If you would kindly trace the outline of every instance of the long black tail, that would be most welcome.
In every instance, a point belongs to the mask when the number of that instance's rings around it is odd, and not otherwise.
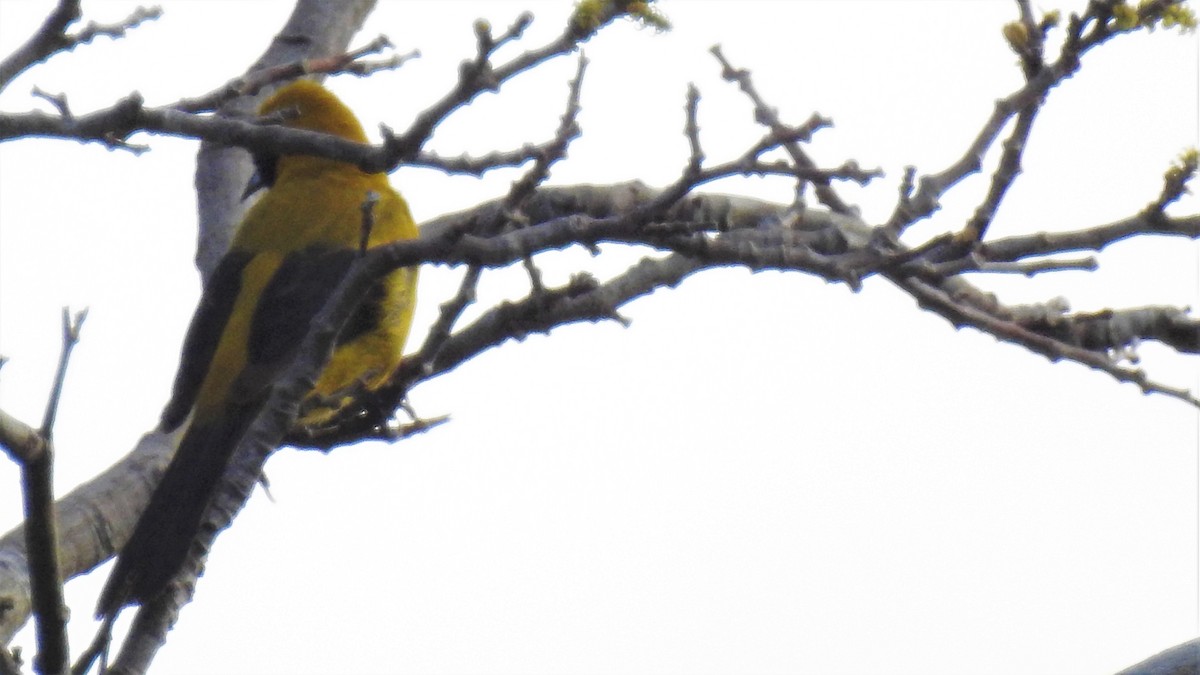
[[[127,604],[146,604],[162,592],[184,564],[192,544],[199,530],[204,513],[239,441],[259,410],[259,405],[238,405],[211,420],[193,423],[186,432],[127,543],[123,548],[101,594],[97,609],[97,617],[114,616]]]

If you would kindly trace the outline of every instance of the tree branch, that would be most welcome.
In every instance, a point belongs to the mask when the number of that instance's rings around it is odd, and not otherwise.
[[[79,0],[60,0],[41,26],[29,40],[0,63],[0,90],[4,89],[20,73],[57,53],[72,50],[79,45],[89,43],[98,36],[104,35],[116,39],[124,36],[126,32],[149,20],[157,19],[161,14],[161,9],[157,7],[148,8],[138,7],[129,17],[115,24],[99,24],[91,22],[75,35],[68,35],[66,30],[82,16]]]
[[[397,438],[391,418],[409,390],[506,341],[584,321],[619,321],[623,305],[658,288],[673,287],[694,272],[724,266],[798,271],[857,288],[868,276],[881,275],[957,327],[968,325],[1053,360],[1069,359],[1142,388],[1200,405],[1193,393],[1155,382],[1123,359],[1140,340],[1156,340],[1181,353],[1200,354],[1200,322],[1178,307],[1152,306],[1070,314],[1064,300],[1012,307],[962,278],[961,274],[1033,274],[1095,267],[1094,258],[1046,258],[1071,251],[1100,249],[1125,237],[1166,235],[1200,238],[1200,215],[1166,216],[1164,209],[1180,197],[1196,165],[1183,160],[1177,173],[1166,174],[1162,194],[1143,211],[1117,222],[1072,232],[1053,232],[986,241],[987,229],[1019,169],[1021,154],[1037,110],[1051,89],[1078,69],[1080,54],[1119,33],[1113,13],[1097,5],[1070,22],[1059,59],[1046,65],[1041,41],[1052,24],[1035,21],[1028,1],[1020,0],[1022,39],[1011,39],[1027,78],[1025,86],[1000,101],[962,157],[940,172],[917,179],[915,169],[906,172],[895,212],[884,226],[871,228],[833,190],[833,180],[869,181],[882,172],[862,170],[850,160],[822,170],[800,146],[830,122],[816,114],[799,126],[787,125],[754,87],[748,71],[737,69],[716,49],[724,74],[749,97],[766,134],[740,155],[706,166],[697,119],[699,92],[689,90],[682,131],[691,147],[678,180],[660,190],[633,183],[610,186],[543,187],[550,166],[575,136],[580,77],[574,79],[558,134],[544,144],[453,161],[422,149],[435,128],[454,111],[517,74],[566,52],[638,3],[609,3],[598,16],[575,16],[560,36],[497,67],[490,64],[498,46],[521,39],[529,19],[522,17],[500,36],[477,24],[475,57],[464,64],[456,84],[399,136],[387,132],[381,147],[365,146],[303,131],[251,124],[231,108],[253,102],[231,99],[231,88],[160,108],[147,108],[134,95],[109,108],[76,118],[63,104],[57,114],[0,115],[0,139],[37,135],[93,140],[120,147],[137,130],[205,139],[196,176],[203,211],[199,265],[204,271],[224,249],[222,238],[237,221],[245,154],[215,144],[326,156],[376,171],[402,162],[472,173],[534,160],[533,167],[505,198],[425,224],[420,239],[370,251],[355,267],[286,375],[278,380],[269,405],[246,439],[195,553],[194,566],[179,577],[172,593],[140,611],[117,664],[127,672],[144,672],[191,592],[208,546],[244,504],[265,459],[281,441],[325,449],[367,438]],[[415,354],[408,355],[387,386],[317,435],[288,426],[347,308],[372,279],[393,269],[422,263],[467,267],[462,281]],[[101,563],[123,542],[170,452],[170,438],[148,436],[135,454],[58,504],[64,539],[93,541],[92,550],[65,552],[64,574],[72,577]],[[986,197],[957,237],[947,232],[912,248],[898,241],[907,226],[933,213],[945,192],[974,172],[1015,115],[1016,119]],[[544,286],[534,266],[537,254],[578,245],[597,253],[600,243],[635,244],[655,251],[603,282],[580,268],[561,286]],[[234,88],[263,86],[282,74],[313,67],[351,68],[358,60],[318,56],[354,28],[349,20],[302,52],[283,39]],[[0,539],[0,636],[5,642],[29,614],[27,565],[17,529]],[[469,325],[458,326],[484,271],[519,263],[530,266],[532,290],[524,297],[487,307]],[[698,193],[696,187],[725,177],[755,174],[787,175],[797,179],[797,205]],[[47,452],[0,412],[0,439],[16,459]],[[338,4],[312,1],[289,19],[288,35],[304,33],[290,23]],[[803,186],[809,182],[830,210],[802,207]],[[224,102],[240,119],[193,114]],[[764,162],[762,155],[781,149],[788,159]],[[404,433],[429,427],[419,420]],[[97,516],[102,504],[121,503]]]
[[[63,581],[59,556],[53,485],[53,427],[71,353],[79,338],[79,333],[87,311],[78,312],[73,319],[64,307],[62,318],[63,332],[60,358],[41,427],[37,434],[41,440],[41,450],[20,464],[25,518],[25,543],[28,554],[31,605],[35,618],[38,652],[34,660],[34,669],[40,673],[62,673],[70,662],[66,630],[67,610],[63,597]]]

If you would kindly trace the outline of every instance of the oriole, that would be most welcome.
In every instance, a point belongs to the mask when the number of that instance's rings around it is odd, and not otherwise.
[[[359,251],[363,229],[362,205],[371,191],[378,195],[368,247],[417,237],[418,230],[402,197],[391,187],[385,174],[369,174],[350,164],[304,155],[254,156],[260,179],[269,188],[244,216],[232,242],[207,285],[186,336],[172,397],[162,413],[160,429],[171,432],[188,421],[177,450],[121,553],[98,602],[98,615],[113,616],[126,604],[146,604],[159,594],[182,567],[208,504],[241,437],[263,405],[273,379],[288,362],[319,311]],[[331,417],[342,400],[329,401],[333,393],[360,386],[379,387],[398,366],[414,309],[417,269],[404,267],[379,281],[340,331],[332,354],[302,407],[302,424],[317,424]],[[364,144],[368,141],[358,120],[340,100],[317,83],[301,80],[281,88],[261,105],[260,114],[279,113],[287,126],[327,133]]]

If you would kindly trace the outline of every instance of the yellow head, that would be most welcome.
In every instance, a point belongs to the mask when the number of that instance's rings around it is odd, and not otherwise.
[[[355,142],[366,143],[367,139],[361,125],[353,113],[335,96],[321,85],[309,80],[298,80],[282,87],[259,106],[260,115],[283,113],[283,125],[337,136]],[[256,175],[244,192],[244,198],[262,188],[274,186],[280,176],[289,172],[296,174],[307,174],[329,170],[342,171],[352,167],[344,163],[316,157],[300,155],[281,156],[265,152],[253,152],[253,159],[256,169]]]
[[[321,85],[309,80],[297,80],[281,88],[260,105],[260,116],[290,109],[294,115],[288,114],[283,122],[286,126],[316,131],[338,136],[355,142],[366,143],[367,139],[361,125],[351,111],[335,96]]]

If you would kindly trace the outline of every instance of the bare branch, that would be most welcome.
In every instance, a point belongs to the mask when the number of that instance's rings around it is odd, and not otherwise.
[[[775,137],[781,139],[788,138],[790,130],[779,118],[775,109],[769,106],[757,91],[753,84],[748,70],[734,68],[730,61],[725,57],[718,44],[709,49],[722,66],[722,77],[728,81],[736,83],[743,93],[753,102],[755,111],[755,121],[767,127]],[[842,201],[827,181],[812,181],[819,201],[834,212],[845,214],[852,212],[851,207]],[[817,167],[795,140],[787,140],[781,144],[798,168],[809,170]],[[802,188],[798,188],[798,194],[802,194]]]
[[[1156,220],[1160,219],[1166,208],[1172,203],[1178,200],[1188,192],[1187,184],[1195,178],[1200,167],[1200,150],[1192,148],[1181,153],[1177,161],[1173,163],[1163,175],[1163,189],[1158,198],[1147,206],[1145,211],[1147,215]]]
[[[1004,28],[1004,34],[1010,46],[1022,61],[1022,68],[1027,79],[1037,73],[1044,66],[1044,33],[1035,20],[1030,0],[1016,0],[1020,16],[1019,21],[1008,24]]]
[[[1110,244],[1136,236],[1175,236],[1195,239],[1200,237],[1200,214],[1175,218],[1167,216],[1153,216],[1144,212],[1114,222],[1085,229],[1060,232],[1040,232],[1028,235],[1019,235],[985,242],[978,247],[977,252],[982,258],[993,262],[1018,260],[1027,257],[1083,250],[1101,251]]]
[[[598,13],[582,23],[575,16],[559,36],[545,45],[530,50],[499,66],[492,66],[490,59],[500,46],[520,38],[533,20],[532,14],[525,12],[499,37],[492,36],[490,26],[481,21],[475,24],[477,51],[474,59],[461,64],[457,84],[444,97],[420,114],[403,134],[384,138],[393,165],[409,161],[417,156],[438,125],[457,109],[471,101],[481,93],[498,91],[502,84],[517,75],[556,57],[572,52],[601,28],[618,18],[637,11],[648,11],[643,7],[638,10],[626,6],[640,3],[609,2]]]
[[[49,441],[52,437],[52,432],[63,387],[67,367],[72,351],[78,343],[81,329],[88,313],[87,309],[81,310],[72,317],[65,306],[62,310],[62,352],[45,412],[41,428],[41,435]]]
[[[20,465],[36,461],[46,449],[47,441],[38,431],[0,409],[0,445],[14,462]]]
[[[930,278],[946,278],[966,272],[977,272],[1007,274],[1017,274],[1031,277],[1035,275],[1048,272],[1073,270],[1080,271],[1092,271],[1098,268],[1098,263],[1094,257],[1066,259],[1047,258],[1029,261],[1015,262],[993,262],[987,260],[976,252],[972,251],[965,256],[952,261],[941,263],[929,263],[921,259],[909,268],[916,270],[920,276]]]
[[[415,51],[372,62],[362,61],[364,57],[379,53],[394,46],[386,36],[381,35],[361,48],[330,56],[299,59],[286,63],[254,71],[230,81],[221,87],[198,97],[182,100],[167,107],[181,112],[200,113],[215,110],[225,103],[241,96],[253,96],[269,85],[309,74],[331,74],[347,73],[363,76],[382,70],[396,69],[420,55]]]
[[[128,137],[137,131],[182,135],[229,145],[332,157],[376,172],[402,162],[470,174],[534,161],[504,199],[426,225],[421,239],[365,253],[339,296],[323,312],[321,322],[243,445],[230,485],[195,551],[195,567],[180,575],[173,595],[141,610],[119,666],[144,670],[191,591],[208,544],[240,509],[265,458],[282,440],[325,449],[364,438],[398,438],[436,426],[440,417],[397,426],[391,419],[409,389],[503,342],[580,321],[626,321],[619,312],[626,303],[658,288],[673,286],[693,272],[727,265],[797,271],[858,288],[864,278],[880,274],[957,327],[967,325],[1055,360],[1072,360],[1143,388],[1199,405],[1194,393],[1157,383],[1124,360],[1140,340],[1156,340],[1181,353],[1200,353],[1200,323],[1183,308],[1153,306],[1069,314],[1065,300],[1011,307],[965,281],[962,274],[1031,274],[1095,268],[1094,257],[1057,257],[1068,250],[1096,250],[1126,237],[1153,235],[1200,236],[1200,215],[1169,217],[1163,211],[1184,193],[1196,161],[1166,173],[1162,194],[1140,214],[1093,229],[986,240],[987,230],[1016,176],[1033,121],[1046,93],[1077,70],[1082,52],[1122,31],[1109,3],[1093,3],[1083,17],[1072,17],[1059,60],[1044,63],[1044,38],[1055,22],[1035,17],[1029,0],[1016,0],[1021,15],[1009,38],[1028,83],[1000,101],[964,155],[944,171],[918,179],[914,168],[905,171],[895,211],[885,226],[872,231],[834,191],[833,181],[850,180],[863,184],[883,174],[848,160],[820,169],[801,146],[830,121],[816,115],[799,128],[785,125],[755,89],[747,71],[735,69],[715,47],[724,72],[754,103],[756,120],[768,129],[760,141],[732,160],[706,166],[697,117],[699,92],[689,88],[683,131],[691,149],[678,179],[660,191],[637,184],[605,187],[545,188],[544,179],[575,136],[583,59],[557,133],[548,143],[473,158],[444,159],[421,149],[439,124],[480,93],[496,90],[512,76],[573,50],[602,26],[638,3],[607,3],[599,18],[575,17],[558,38],[497,67],[490,62],[500,45],[520,40],[531,19],[524,15],[497,37],[486,24],[476,24],[476,57],[464,63],[455,86],[399,136],[385,130],[385,144],[372,148],[311,133],[195,114],[281,78],[304,72],[353,72],[376,67],[358,60],[369,49],[383,49],[380,41],[345,55],[291,61],[277,68],[261,68],[214,93],[161,108],[147,108],[133,95],[106,110],[74,117],[64,99],[50,98],[60,114],[33,113],[0,117],[0,139],[42,133],[128,147]],[[388,270],[422,263],[467,266],[462,280],[418,350],[406,358],[388,385],[331,429],[310,435],[289,427],[299,386],[321,366],[316,357],[359,287]],[[943,194],[979,167],[1012,122],[987,194],[962,232],[941,234],[911,249],[898,241],[906,227],[935,211]],[[545,284],[534,261],[539,253],[580,245],[597,252],[599,243],[624,243],[653,248],[657,252],[603,283],[581,269],[560,287]],[[792,206],[696,193],[698,185],[741,174],[795,177],[798,202]],[[526,297],[488,307],[470,325],[458,326],[485,270],[519,262],[529,270],[531,289]],[[803,193],[808,182],[831,211],[804,208]],[[0,412],[0,439],[23,439]],[[781,148],[787,159],[763,159]],[[9,449],[10,456],[26,457],[26,451]]]
[[[1120,671],[1115,675],[1166,675],[1192,673],[1200,670],[1200,638],[1187,641],[1156,654],[1140,662]]]
[[[555,133],[544,154],[537,157],[533,166],[512,187],[505,200],[506,208],[511,211],[516,210],[549,175],[549,169],[556,162],[564,158],[570,142],[582,135],[578,122],[578,116],[581,111],[579,103],[583,79],[588,62],[585,56],[580,54],[575,75],[570,82],[566,109],[560,120],[560,124]]]
[[[1012,132],[1004,142],[1000,163],[992,177],[986,196],[964,227],[961,241],[982,242],[985,236],[988,228],[994,218],[1002,200],[1020,172],[1020,161],[1040,105],[1035,104],[1027,107],[1018,113]]]
[[[1041,334],[1053,336],[1061,342],[1078,346],[1092,351],[1126,353],[1143,340],[1156,340],[1182,353],[1200,354],[1200,320],[1188,316],[1187,310],[1174,307],[1156,306],[1068,315],[1064,305],[1061,313],[1043,313],[1031,316],[1023,316],[1014,307],[1014,317],[1022,325]]]
[[[438,353],[450,335],[455,324],[467,307],[476,300],[476,291],[483,267],[471,264],[467,269],[455,295],[440,306],[438,318],[430,329],[422,345],[413,358],[422,363],[432,363],[436,358]]]
[[[25,517],[25,540],[28,559],[32,607],[35,618],[38,649],[34,662],[35,669],[41,673],[62,673],[70,664],[66,631],[67,609],[64,602],[53,489],[53,448],[51,441],[54,422],[71,353],[79,338],[79,332],[87,311],[78,312],[73,319],[65,307],[63,313],[63,338],[61,355],[39,436],[43,439],[42,451],[20,466]]]
[[[885,227],[895,233],[901,232],[908,226],[930,215],[939,208],[941,195],[966,177],[980,171],[985,156],[1011,117],[1020,114],[1027,117],[1010,138],[1015,142],[1009,150],[1010,174],[1018,165],[1019,153],[1029,129],[1020,130],[1032,124],[1032,116],[1049,90],[1074,74],[1079,67],[1082,54],[1118,34],[1108,28],[1112,15],[1110,3],[1091,2],[1084,17],[1073,16],[1059,58],[1050,64],[1037,63],[1038,55],[1033,52],[1022,60],[1027,80],[1022,88],[996,102],[993,112],[964,154],[950,166],[937,173],[925,176],[918,180],[916,194],[901,202]],[[998,171],[991,188],[1000,198],[1011,179],[1003,181],[1004,171]],[[994,201],[990,196],[980,214],[977,227],[990,219],[986,205]],[[1023,27],[1032,20],[1027,7],[1020,3]],[[1028,31],[1030,40],[1045,33],[1039,26],[1037,31]]]
[[[527,144],[518,149],[507,151],[497,151],[473,158],[465,155],[455,158],[445,158],[431,152],[422,152],[408,163],[409,166],[417,166],[441,170],[449,174],[460,174],[481,175],[492,169],[517,166],[545,154],[554,140],[542,145]]]
[[[1095,351],[1035,332],[1026,326],[1004,319],[957,300],[945,291],[920,280],[910,278],[898,284],[913,295],[926,308],[932,309],[952,322],[955,327],[971,325],[1008,342],[1018,344],[1053,361],[1068,359],[1107,373],[1119,381],[1137,384],[1145,394],[1160,393],[1200,408],[1200,400],[1186,389],[1169,387],[1149,379],[1144,371],[1122,366],[1104,352]]]
[[[80,0],[61,0],[35,34],[24,44],[0,63],[0,91],[4,88],[18,75],[25,70],[59,52],[69,51],[102,35],[117,39],[147,20],[157,19],[163,11],[157,7],[148,8],[139,7],[123,21],[113,24],[99,24],[91,22],[75,35],[67,35],[66,30],[81,17]]]

